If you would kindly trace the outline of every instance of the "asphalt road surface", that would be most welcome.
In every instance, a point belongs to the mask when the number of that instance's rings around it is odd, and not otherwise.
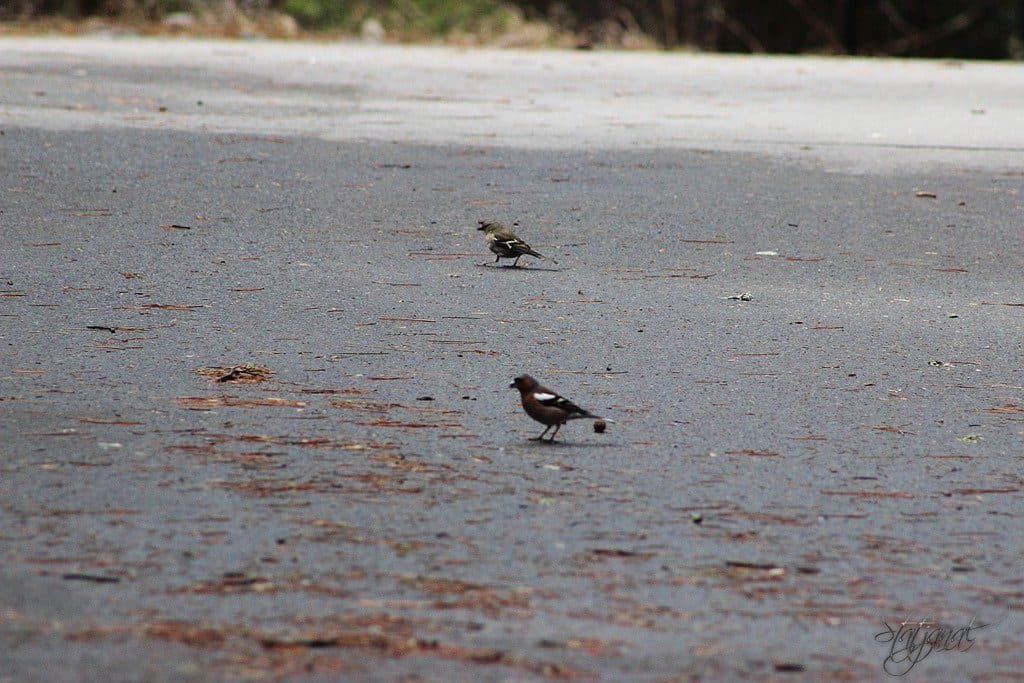
[[[0,681],[438,680],[883,680],[912,666],[906,681],[1019,680],[1024,673],[1023,399],[1022,395],[1024,75],[1018,65],[643,54],[493,51],[337,45],[126,40],[2,39],[0,51]],[[614,422],[600,435],[585,421],[570,423],[552,446],[527,440],[542,429],[523,414],[508,381],[523,371]],[[560,262],[492,267],[476,220],[520,221],[523,237]],[[903,621],[952,630],[940,647],[908,650],[875,635]]]

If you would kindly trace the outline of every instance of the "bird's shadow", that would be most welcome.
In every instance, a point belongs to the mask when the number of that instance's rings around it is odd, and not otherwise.
[[[560,272],[562,268],[556,268],[531,266],[496,265],[492,263],[483,263],[481,264],[475,264],[479,267],[491,270],[518,272]]]
[[[565,441],[560,440],[550,441],[546,439],[540,441],[533,439],[529,439],[523,445],[529,446],[551,448],[584,448],[591,449],[616,447],[620,445],[615,442],[605,442],[601,443],[587,442]]]

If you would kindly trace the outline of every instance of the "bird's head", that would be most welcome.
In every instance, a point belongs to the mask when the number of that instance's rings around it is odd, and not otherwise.
[[[499,229],[501,225],[498,221],[489,219],[487,219],[478,221],[479,225],[478,230],[488,232],[486,233],[492,232]]]
[[[538,383],[531,375],[525,374],[515,378],[509,386],[517,389],[521,392],[526,392],[531,390],[538,386]]]

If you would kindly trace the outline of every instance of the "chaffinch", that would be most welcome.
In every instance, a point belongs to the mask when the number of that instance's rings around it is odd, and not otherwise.
[[[523,409],[533,419],[546,425],[546,429],[537,437],[530,439],[540,441],[552,426],[556,428],[548,440],[553,441],[561,425],[565,424],[568,420],[579,419],[590,419],[601,420],[602,418],[587,411],[549,389],[539,384],[532,376],[525,374],[515,378],[509,387],[519,389]]]
[[[524,241],[497,220],[480,220],[478,230],[484,231],[489,250],[496,254],[495,264],[499,262],[501,258],[514,258],[513,267],[517,266],[519,258],[524,255],[528,255],[553,262],[557,264],[555,260],[545,256],[535,251]]]

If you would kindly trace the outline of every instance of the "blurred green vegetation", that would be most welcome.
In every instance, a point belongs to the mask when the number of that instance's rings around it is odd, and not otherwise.
[[[512,3],[496,0],[0,0],[0,21],[39,20],[48,18],[69,20],[102,19],[132,23],[165,21],[169,16],[188,14],[194,21],[184,20],[179,16],[165,23],[172,28],[200,33],[217,33],[217,26],[240,22],[251,28],[269,27],[268,19],[284,16],[294,19],[298,26],[308,31],[326,31],[359,34],[367,20],[372,20],[387,37],[403,40],[458,36],[475,36],[487,41],[525,22],[523,12]]]
[[[497,0],[386,0],[375,2],[343,2],[336,0],[284,0],[270,4],[270,9],[278,9],[292,16],[303,26],[309,28],[356,28],[367,18],[376,17],[385,29],[420,32],[427,35],[443,36],[457,30],[471,33],[479,29],[481,25],[507,14],[506,6]]]
[[[204,30],[214,30],[218,24],[278,26],[277,34],[294,35],[297,29],[367,36],[397,40],[437,38],[518,45],[540,44],[684,47],[709,51],[891,55],[935,57],[1024,59],[1024,0],[0,0],[0,20],[80,19],[97,17],[115,21],[159,23],[174,13],[189,13]],[[189,22],[179,20],[174,26],[182,31]]]

